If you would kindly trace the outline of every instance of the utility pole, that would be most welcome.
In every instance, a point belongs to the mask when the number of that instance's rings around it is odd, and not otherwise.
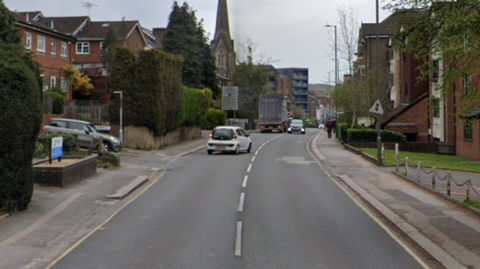
[[[91,14],[91,10],[93,6],[97,7],[99,6],[90,2],[79,2],[81,3],[83,7],[87,8],[88,12],[88,15],[90,18]]]
[[[332,27],[334,28],[335,38],[335,84],[334,88],[335,94],[335,101],[338,102],[337,96],[338,72],[338,68],[337,49],[337,26],[335,25],[330,25],[328,24],[324,26],[327,27]],[[335,125],[338,124],[337,119],[337,106],[335,102],[334,114],[335,124]]]

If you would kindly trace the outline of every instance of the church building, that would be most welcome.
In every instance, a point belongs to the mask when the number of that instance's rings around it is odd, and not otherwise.
[[[212,52],[215,57],[216,61],[217,73],[217,77],[222,86],[227,86],[231,85],[231,80],[235,71],[236,63],[236,54],[234,48],[234,40],[231,38],[229,26],[229,20],[227,4],[227,0],[219,0],[218,4],[217,15],[216,28],[214,38],[211,44],[212,48]]]

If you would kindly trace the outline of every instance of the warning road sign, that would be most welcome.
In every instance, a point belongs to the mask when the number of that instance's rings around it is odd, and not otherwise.
[[[384,113],[383,109],[379,100],[377,100],[373,105],[369,111],[370,112],[376,114],[384,114]]]

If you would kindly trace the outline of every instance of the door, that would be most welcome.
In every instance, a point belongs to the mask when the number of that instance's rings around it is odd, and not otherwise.
[[[70,122],[69,124],[69,128],[71,131],[71,133],[77,135],[78,138],[78,142],[80,147],[88,148],[92,148],[94,143],[93,139],[94,139],[93,135],[91,135],[89,130],[86,124],[77,122]]]

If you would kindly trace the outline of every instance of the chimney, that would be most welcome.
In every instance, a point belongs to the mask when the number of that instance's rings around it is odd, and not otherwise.
[[[29,14],[27,12],[26,17],[26,22],[29,22]]]

